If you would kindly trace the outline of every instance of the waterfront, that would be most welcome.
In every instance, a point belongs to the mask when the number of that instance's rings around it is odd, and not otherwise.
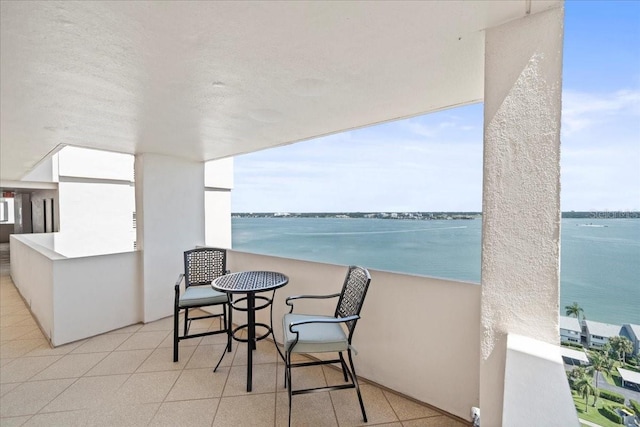
[[[358,264],[374,269],[445,278],[480,283],[481,232],[482,220],[441,220],[419,221],[380,219],[300,218],[233,218],[233,248],[237,250],[307,260],[347,265]],[[560,310],[564,315],[564,306],[576,301],[583,307],[588,319],[616,324],[629,323],[640,324],[640,219],[580,219],[568,218],[562,220],[561,285]]]

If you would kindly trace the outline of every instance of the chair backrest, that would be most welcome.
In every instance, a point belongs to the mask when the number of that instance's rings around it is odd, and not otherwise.
[[[354,266],[350,266],[346,276],[340,297],[336,308],[335,317],[345,317],[353,315],[359,315],[369,286],[371,279],[368,270],[362,267]],[[346,322],[349,333],[349,341],[351,341],[351,337],[356,326],[357,320]]]
[[[226,250],[217,248],[197,248],[184,252],[185,287],[192,286],[208,285],[216,278],[226,274]]]

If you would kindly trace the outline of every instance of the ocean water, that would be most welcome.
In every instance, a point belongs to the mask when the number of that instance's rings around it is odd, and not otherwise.
[[[232,218],[233,248],[241,251],[346,265],[356,264],[375,269],[480,283],[481,245],[481,220],[417,221],[378,219],[295,218]],[[562,219],[561,265],[561,315],[565,307],[575,301],[582,307],[588,319],[614,324],[631,323],[640,324],[640,219]]]

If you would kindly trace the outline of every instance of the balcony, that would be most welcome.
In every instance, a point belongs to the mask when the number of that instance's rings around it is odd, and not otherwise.
[[[233,353],[225,356],[221,370],[213,374],[212,369],[225,342],[220,336],[184,341],[181,345],[181,361],[172,363],[172,317],[144,324],[140,323],[52,348],[15,286],[3,261],[2,286],[2,391],[0,415],[3,422],[59,424],[106,425],[122,424],[139,425],[175,425],[177,419],[195,419],[195,425],[286,425],[287,404],[282,375],[283,366],[271,342],[259,342],[253,393],[244,393],[246,346],[235,344]],[[455,426],[469,425],[471,407],[478,406],[480,367],[480,285],[377,271],[372,271],[372,283],[354,341],[357,350],[356,367],[365,384],[363,391],[371,425],[384,424]],[[554,359],[552,346],[529,339],[519,339],[506,350],[504,425],[521,425],[522,414],[536,421],[546,397],[552,396],[555,410],[547,415],[569,426],[576,418],[559,354]],[[267,269],[282,271],[290,276],[290,284],[278,291],[274,304],[274,319],[279,319],[286,310],[284,302],[285,295],[336,292],[344,273],[344,266],[332,265],[230,251],[228,264],[232,271]],[[299,396],[294,401],[294,425],[360,425],[361,421],[355,394],[350,390]],[[340,380],[340,375],[332,369],[315,367],[296,377],[306,385],[318,386]],[[333,308],[314,301],[310,310],[329,313]],[[210,319],[193,327],[203,330],[218,327]],[[269,322],[268,313],[258,311],[258,321]],[[545,389],[545,393],[531,396],[531,387]],[[274,325],[276,337],[282,336],[278,320]],[[2,244],[4,258],[8,261],[7,244]],[[165,291],[171,295],[171,285]]]
[[[268,341],[259,342],[255,357],[254,391],[247,394],[244,389],[246,356],[246,345],[234,343],[233,352],[226,355],[217,373],[211,371],[225,345],[224,337],[218,336],[182,341],[180,362],[172,363],[172,317],[145,324],[136,324],[94,337],[52,348],[34,320],[5,268],[7,245],[3,244],[3,270],[1,278],[1,370],[0,425],[159,425],[224,426],[233,425],[278,426],[287,424],[287,397],[283,384],[283,365],[272,343]],[[365,382],[362,387],[370,425],[463,426],[467,424],[458,418],[371,382]],[[338,426],[363,424],[353,389],[298,396],[294,400],[293,425]],[[342,378],[338,371],[324,366],[300,370],[294,378],[307,386],[318,386],[340,382]],[[191,326],[195,329],[217,328],[216,322],[209,319]]]

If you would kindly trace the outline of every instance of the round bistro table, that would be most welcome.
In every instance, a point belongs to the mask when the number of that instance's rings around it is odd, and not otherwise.
[[[246,295],[229,303],[233,309],[247,312],[247,323],[234,328],[231,333],[234,340],[248,343],[247,356],[247,392],[252,391],[252,369],[253,351],[256,347],[256,342],[266,338],[271,334],[277,349],[275,337],[273,333],[272,321],[273,299],[276,289],[285,286],[288,282],[288,277],[282,273],[269,271],[243,271],[224,275],[217,278],[213,281],[211,286],[216,290],[234,295]],[[255,316],[255,311],[271,306],[271,326],[264,323],[256,323]],[[256,336],[256,326],[264,328],[266,332],[260,336]],[[239,332],[247,328],[248,338],[241,338]],[[256,294],[272,292],[271,297]],[[241,302],[246,302],[246,307],[239,306]],[[260,305],[256,306],[256,300],[260,301]]]

